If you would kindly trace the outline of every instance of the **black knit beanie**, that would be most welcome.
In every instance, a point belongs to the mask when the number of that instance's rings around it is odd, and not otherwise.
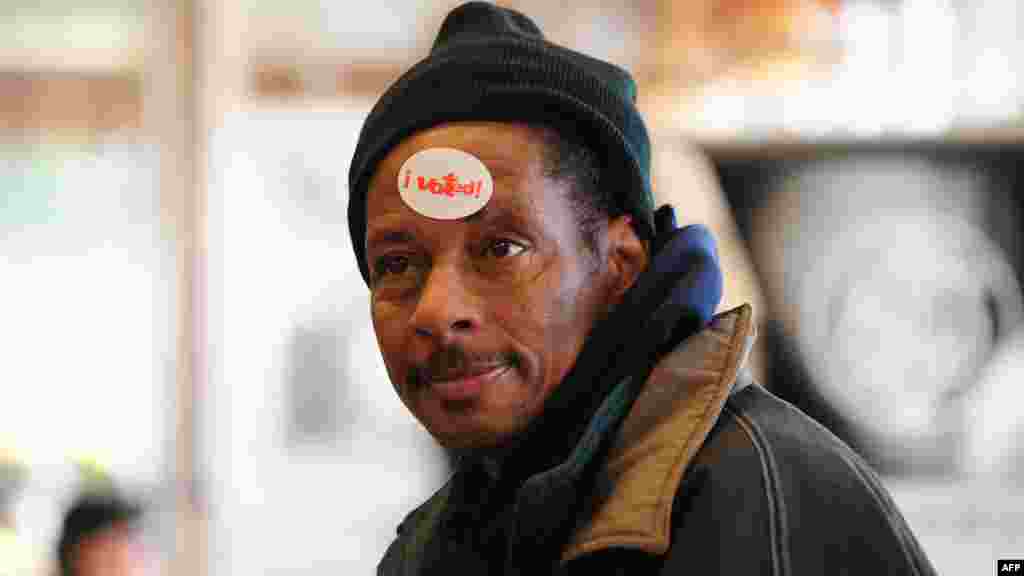
[[[400,77],[379,99],[363,125],[349,171],[349,227],[356,258],[365,281],[369,279],[365,256],[366,200],[368,184],[378,164],[396,144],[412,134],[437,125],[455,121],[502,121],[546,125],[591,149],[598,156],[601,190],[612,190],[617,210],[633,215],[639,235],[648,240],[653,234],[653,200],[649,177],[650,145],[646,127],[635,105],[637,85],[626,70],[546,41],[538,27],[522,13],[481,2],[469,2],[453,10],[445,19],[429,55]]]

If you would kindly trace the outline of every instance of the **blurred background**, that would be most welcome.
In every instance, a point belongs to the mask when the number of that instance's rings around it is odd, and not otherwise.
[[[73,496],[99,474],[147,504],[143,533],[157,573],[199,575],[371,573],[403,515],[439,487],[449,470],[444,457],[401,405],[387,380],[369,321],[368,298],[348,246],[346,173],[361,121],[381,91],[426,52],[453,1],[285,2],[222,0],[4,0],[0,5],[0,557],[0,574],[51,574],[61,518]],[[705,222],[717,233],[728,280],[723,308],[752,301],[761,331],[754,364],[764,386],[805,410],[861,452],[880,472],[941,574],[977,573],[1024,552],[1024,391],[1024,328],[1021,170],[1024,145],[1024,6],[1012,0],[596,0],[565,3],[525,0],[500,2],[531,15],[551,39],[629,68],[639,82],[641,107],[653,134],[655,194],[676,206],[683,222]]]

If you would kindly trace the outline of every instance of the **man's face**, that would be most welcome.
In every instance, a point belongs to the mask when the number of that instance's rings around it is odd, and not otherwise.
[[[566,195],[570,184],[544,177],[542,139],[536,130],[521,125],[488,123],[458,123],[439,126],[406,139],[386,156],[370,181],[367,203],[366,250],[371,281],[371,311],[378,342],[390,377],[403,402],[441,444],[450,448],[496,447],[524,428],[540,411],[545,400],[571,368],[595,320],[610,306],[608,274],[601,245],[594,252],[583,244],[576,217]],[[416,213],[401,200],[397,186],[398,172],[407,158],[422,150],[441,147],[458,149],[479,158],[491,173],[495,189],[489,202],[476,214],[457,220],[435,220]]]
[[[75,557],[75,574],[83,576],[142,576],[155,573],[154,565],[142,542],[140,535],[128,526],[117,525],[82,540],[77,546]]]

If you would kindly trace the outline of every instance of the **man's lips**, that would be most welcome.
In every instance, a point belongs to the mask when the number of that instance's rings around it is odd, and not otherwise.
[[[431,390],[440,396],[444,401],[464,401],[473,399],[479,396],[484,386],[491,382],[505,372],[510,366],[503,364],[484,366],[445,375],[430,380],[428,384]]]

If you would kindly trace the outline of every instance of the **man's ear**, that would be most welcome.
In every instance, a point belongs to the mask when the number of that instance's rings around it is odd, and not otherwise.
[[[640,274],[648,266],[648,252],[646,244],[639,238],[632,225],[632,215],[623,215],[609,221],[607,232],[607,249],[608,269],[611,274],[613,296],[616,301],[632,286]]]

